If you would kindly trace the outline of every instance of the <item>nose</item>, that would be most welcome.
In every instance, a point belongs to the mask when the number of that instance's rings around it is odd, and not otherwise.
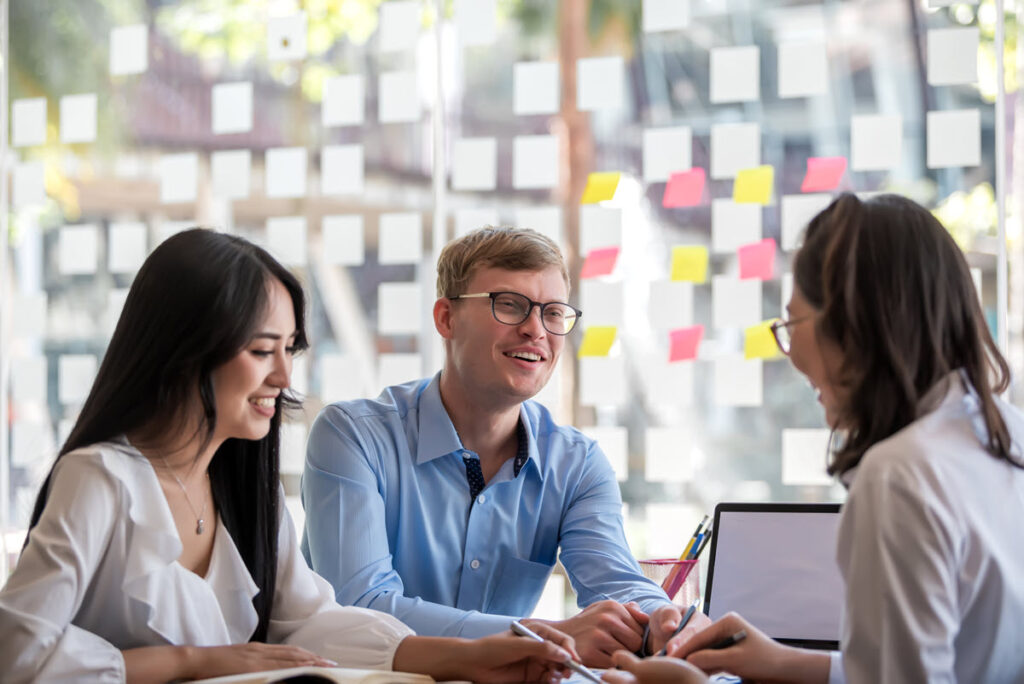
[[[272,386],[280,388],[286,388],[290,386],[290,379],[292,368],[292,355],[283,349],[280,349],[274,353],[274,363],[270,374],[267,378],[267,383]]]
[[[533,304],[527,317],[519,326],[520,332],[525,336],[531,339],[538,339],[544,337],[547,332],[543,325],[540,310],[541,304]],[[533,314],[536,310],[536,315]]]

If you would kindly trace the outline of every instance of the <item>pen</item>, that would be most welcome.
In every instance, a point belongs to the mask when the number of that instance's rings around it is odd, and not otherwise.
[[[709,520],[709,516],[705,514],[695,530],[679,558],[680,561],[686,560],[690,552],[699,540],[700,533]],[[674,582],[680,570],[680,565],[675,565],[663,581],[661,586],[663,590],[667,592]]]
[[[704,537],[693,555],[693,559],[696,559],[710,540],[712,531],[709,527],[709,529],[705,531]]]
[[[666,641],[665,646],[656,654],[659,656],[663,656],[667,654],[667,649],[668,641],[680,633],[692,617],[693,616],[701,599],[697,599],[690,605],[681,620],[679,624],[673,633]]]
[[[597,684],[602,684],[602,680],[593,672],[587,668],[581,663],[570,659],[565,663],[567,667],[576,672],[588,680]],[[510,627],[512,632],[520,636],[527,637],[540,642],[547,641],[542,637],[534,632],[517,620],[513,620]]]
[[[707,648],[715,650],[719,650],[727,648],[740,642],[746,638],[747,634],[745,630],[739,630],[739,631],[711,645]]]

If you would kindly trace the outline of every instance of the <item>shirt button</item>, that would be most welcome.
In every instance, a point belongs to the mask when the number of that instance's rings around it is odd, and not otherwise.
[[[480,561],[476,559],[475,559],[470,562],[470,567],[475,570],[479,568],[480,566]]]
[[[486,503],[486,496],[481,494],[477,498],[477,503],[482,504]]]

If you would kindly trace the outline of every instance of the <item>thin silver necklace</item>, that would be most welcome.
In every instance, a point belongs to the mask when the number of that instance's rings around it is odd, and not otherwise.
[[[174,470],[169,466],[165,456],[159,455],[165,468],[169,471],[176,482],[181,489],[186,499],[186,501],[192,513],[196,518],[197,522],[195,530],[196,535],[202,535],[204,531],[204,519],[206,507],[205,496],[200,511],[197,515],[195,508],[187,490],[183,483]]]

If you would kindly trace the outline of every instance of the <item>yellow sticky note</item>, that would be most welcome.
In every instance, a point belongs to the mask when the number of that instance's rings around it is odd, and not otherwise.
[[[617,329],[615,326],[593,326],[585,329],[583,340],[578,353],[578,357],[593,356],[598,356],[603,357],[608,356],[610,350],[615,340]]]
[[[766,205],[771,202],[774,176],[774,169],[770,164],[753,168],[740,170],[736,175],[733,194],[733,201],[737,203],[752,203]]]
[[[770,327],[775,320],[768,320],[745,329],[744,356],[746,360],[757,359],[769,359],[777,357],[780,353]]]
[[[589,174],[587,183],[581,199],[581,204],[592,204],[612,199],[614,195],[621,176],[620,172],[598,172]]]
[[[703,246],[674,246],[672,250],[671,281],[686,281],[698,283],[706,283],[709,257],[707,248]]]

